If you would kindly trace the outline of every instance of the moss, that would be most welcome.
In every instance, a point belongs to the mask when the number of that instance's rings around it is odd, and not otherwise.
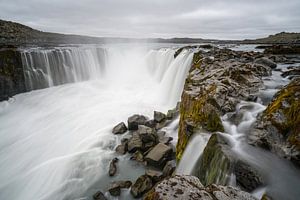
[[[209,185],[214,183],[218,184],[225,185],[228,180],[228,176],[231,172],[233,160],[231,158],[229,154],[228,147],[226,143],[219,135],[215,134],[213,134],[203,152],[202,158],[201,158],[200,162],[200,166],[197,172],[197,175],[202,183],[205,185]]]
[[[297,148],[300,149],[300,79],[295,79],[283,89],[276,94],[273,100],[266,109],[263,114],[263,121],[270,121],[277,129],[282,136],[293,145],[296,145]],[[285,119],[278,119],[278,115],[279,115]]]

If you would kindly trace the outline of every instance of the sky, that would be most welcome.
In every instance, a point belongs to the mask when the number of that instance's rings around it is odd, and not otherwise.
[[[0,19],[6,20],[15,21],[43,31],[104,37],[156,38],[186,37],[212,39],[247,39],[257,38],[284,31],[289,32],[300,32],[300,0],[186,0],[0,0]]]

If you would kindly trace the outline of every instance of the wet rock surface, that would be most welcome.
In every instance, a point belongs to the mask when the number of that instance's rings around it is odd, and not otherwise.
[[[118,158],[114,158],[110,163],[109,168],[109,176],[114,176],[116,174],[117,170],[117,162],[120,160]]]
[[[132,186],[130,191],[132,195],[136,198],[140,197],[147,192],[152,188],[152,181],[150,177],[146,175],[141,175]]]
[[[126,132],[127,130],[127,128],[124,122],[122,122],[120,123],[113,128],[112,133],[115,134],[122,134]]]
[[[192,176],[180,175],[176,175],[162,181],[155,186],[152,190],[145,195],[144,199],[147,200],[170,199],[187,200],[192,200],[196,199],[203,200],[223,200],[227,199],[234,200],[257,200],[250,194],[242,191],[236,188],[225,186],[212,185],[205,187],[202,185],[198,178]]]
[[[300,79],[298,78],[292,81],[286,86],[277,93],[275,95],[272,101],[261,115],[258,120],[250,134],[249,139],[249,143],[253,145],[259,146],[263,148],[268,149],[274,152],[278,155],[282,157],[290,160],[299,166],[300,166],[300,98]]]

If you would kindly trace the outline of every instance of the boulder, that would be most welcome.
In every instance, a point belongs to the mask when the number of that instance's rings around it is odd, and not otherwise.
[[[174,200],[195,200],[193,199],[202,200],[258,200],[252,196],[248,193],[242,191],[236,188],[225,186],[211,185],[207,187],[203,186],[197,177],[184,175],[175,175],[166,179],[165,179],[160,182],[151,190],[145,195],[144,199],[147,200],[171,199]]]
[[[162,121],[166,120],[166,115],[164,113],[156,111],[154,111],[154,121],[158,123],[162,122]]]
[[[158,142],[158,137],[155,131],[151,128],[143,125],[139,125],[137,131],[143,143],[153,142],[156,143]]]
[[[116,162],[117,163],[118,162],[118,158],[114,158],[110,163],[109,168],[109,176],[114,176],[116,174],[117,170]]]
[[[133,160],[140,162],[143,162],[144,161],[144,157],[142,153],[138,150],[136,151],[135,151],[130,159]]]
[[[153,185],[152,182],[151,178],[146,175],[141,175],[132,186],[130,191],[132,195],[136,198],[138,198],[140,197],[151,189]]]
[[[126,132],[127,130],[127,128],[124,122],[122,122],[120,123],[113,128],[112,133],[115,134],[122,134]]]
[[[172,161],[168,161],[164,167],[163,170],[163,176],[166,177],[171,176],[175,170],[176,168],[176,164],[175,160],[170,160]]]
[[[163,168],[167,160],[169,160],[172,153],[172,148],[162,143],[158,143],[146,156],[145,159],[146,160],[148,165],[155,166],[153,167]]]
[[[113,183],[112,184],[109,188],[108,190],[111,195],[114,196],[120,196],[121,192],[121,189],[124,188],[130,188],[132,184],[132,182],[130,181],[117,181]]]
[[[262,185],[263,183],[262,177],[260,175],[255,169],[246,163],[239,160],[235,165],[234,173],[236,177],[237,186],[238,185],[244,190],[248,192],[252,192],[253,191]]]
[[[269,67],[273,69],[275,69],[277,66],[277,64],[271,60],[265,57],[261,57],[263,58],[259,58],[254,61],[254,63],[264,65]]]
[[[160,171],[149,169],[147,170],[146,170],[145,174],[149,177],[150,177],[153,183],[156,183],[160,181],[163,177],[163,173]]]
[[[138,150],[141,150],[143,148],[143,144],[139,134],[136,132],[135,131],[130,139],[129,138],[128,145],[128,152],[132,153]]]
[[[153,120],[148,120],[147,122],[146,120],[145,126],[152,128],[155,128],[156,126],[156,122]]]
[[[96,192],[93,196],[93,199],[96,200],[107,200],[107,199],[101,191]]]
[[[138,129],[138,125],[145,125],[146,121],[147,123],[147,118],[145,116],[136,114],[128,118],[128,130],[136,130]]]
[[[121,144],[116,147],[116,152],[123,155],[126,154],[127,150],[128,152],[128,139],[126,138],[124,139],[122,139]]]

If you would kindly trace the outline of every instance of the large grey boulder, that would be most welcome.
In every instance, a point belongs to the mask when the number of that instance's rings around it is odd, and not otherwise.
[[[127,130],[127,128],[124,122],[122,122],[120,123],[113,128],[112,133],[115,134],[122,134],[126,132]]]
[[[236,188],[225,186],[211,185],[207,187],[203,186],[197,177],[192,176],[180,175],[176,175],[163,180],[159,183],[150,191],[145,195],[144,200],[154,200],[163,199],[170,200],[168,199],[177,200],[196,200],[194,199],[201,200],[258,200],[250,194],[242,191]]]
[[[170,160],[170,157],[172,153],[172,148],[162,143],[159,143],[146,155],[145,160],[148,162],[146,163],[155,167],[162,168],[164,167],[164,165],[169,158]]]
[[[151,189],[153,185],[152,182],[151,178],[146,175],[141,175],[132,186],[130,191],[132,195],[136,198],[138,198],[140,197]]]
[[[128,130],[136,130],[138,129],[138,125],[145,125],[147,121],[147,118],[145,116],[136,114],[128,118]]]

